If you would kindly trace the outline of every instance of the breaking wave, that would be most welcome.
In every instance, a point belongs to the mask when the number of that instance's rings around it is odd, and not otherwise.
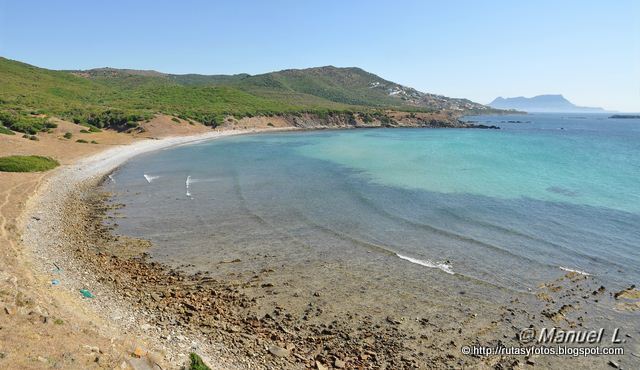
[[[568,268],[567,267],[559,266],[560,269],[564,271],[577,273],[583,275],[587,276],[591,276],[591,274],[580,270]]]
[[[406,260],[412,263],[431,268],[437,268],[449,274],[456,274],[452,269],[450,264],[445,262],[433,262],[429,260],[423,260],[417,259],[410,257],[401,255],[397,253],[395,255],[401,259]]]
[[[160,177],[161,176],[152,176],[145,174],[143,174],[144,177],[148,183],[150,183],[156,179]]]

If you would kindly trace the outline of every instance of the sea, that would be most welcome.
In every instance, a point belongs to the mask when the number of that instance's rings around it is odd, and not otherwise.
[[[114,202],[127,205],[118,211],[116,233],[152,240],[151,258],[174,267],[223,274],[234,270],[256,271],[273,266],[296,266],[301,272],[309,265],[340,263],[346,266],[367,266],[366,276],[402,275],[412,270],[413,284],[429,284],[429,277],[436,276],[441,287],[450,282],[458,287],[475,282],[499,290],[525,292],[570,270],[595,277],[613,287],[626,287],[640,282],[640,119],[611,119],[609,114],[516,114],[464,117],[468,121],[497,126],[501,129],[445,129],[389,128],[279,132],[236,136],[185,145],[136,156],[116,170],[103,187],[114,194]]]

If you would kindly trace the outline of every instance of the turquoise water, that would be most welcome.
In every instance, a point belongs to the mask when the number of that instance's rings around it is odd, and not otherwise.
[[[396,257],[393,264],[384,268],[403,275],[406,264],[419,265],[450,279],[474,280],[501,288],[524,291],[569,269],[589,273],[617,286],[640,281],[640,120],[611,120],[602,115],[541,115],[472,117],[468,119],[501,126],[502,130],[436,129],[379,129],[280,133],[236,137],[166,150],[137,157],[117,171],[108,187],[118,193],[117,200],[126,204],[123,220],[119,221],[119,232],[151,238],[155,245],[151,255],[169,264],[194,263],[198,268],[214,270],[220,261],[242,259],[244,269],[259,269],[269,263],[284,263],[303,266],[311,260],[344,261],[358,265],[385,255]],[[267,262],[255,256],[268,256]]]
[[[631,212],[640,212],[640,147],[638,141],[623,137],[605,140],[600,135],[547,132],[523,135],[521,131],[507,131],[487,133],[469,130],[458,131],[454,134],[448,130],[391,131],[359,132],[354,134],[342,135],[301,147],[297,153],[313,158],[330,161],[357,171],[366,179],[381,185],[451,194],[469,194],[507,199],[530,198],[543,201],[566,202]]]

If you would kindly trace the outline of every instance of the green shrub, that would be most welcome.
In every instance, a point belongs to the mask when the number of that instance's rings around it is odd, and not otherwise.
[[[98,142],[94,140],[93,141],[92,139],[91,144],[98,144]]]
[[[79,139],[75,141],[78,143],[88,143],[88,141],[83,139]]]
[[[15,133],[9,129],[1,125],[0,126],[0,134],[11,135],[15,135]]]
[[[86,134],[90,133],[90,131],[83,129],[79,131],[81,132],[80,133]]]
[[[210,369],[204,362],[200,356],[195,353],[190,353],[190,363],[189,370],[210,370]]]
[[[178,118],[174,117],[172,117],[171,120],[177,123],[180,123],[180,120]]]
[[[66,132],[63,137],[66,139],[71,139],[73,135],[71,132]]]
[[[134,113],[127,113],[123,111],[115,110],[108,110],[98,113],[91,113],[85,122],[97,128],[109,128],[121,131],[130,128],[138,127],[137,121],[142,121],[147,117]]]
[[[35,156],[17,156],[0,157],[0,171],[7,172],[37,172],[50,170],[58,166],[59,162],[49,157]]]
[[[0,111],[0,123],[2,123],[2,125],[6,127],[10,127],[18,121],[16,115],[9,112],[6,112]]]
[[[46,131],[48,128],[43,118],[31,117],[6,111],[0,111],[0,125],[1,125],[12,130],[28,134],[34,135],[41,131]]]
[[[99,132],[103,131],[102,130],[90,124],[86,123],[81,123],[80,125],[85,127],[88,128],[83,130],[80,132],[86,131],[92,133]]]

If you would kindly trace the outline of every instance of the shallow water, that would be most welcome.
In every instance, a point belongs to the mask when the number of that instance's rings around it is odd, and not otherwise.
[[[502,130],[439,129],[380,129],[278,133],[227,138],[164,150],[133,158],[112,175],[113,181],[106,185],[126,207],[119,211],[126,217],[118,220],[118,233],[146,237],[154,242],[151,256],[175,266],[190,263],[200,270],[219,270],[220,263],[240,259],[242,263],[232,268],[254,271],[275,264],[302,266],[320,261],[362,265],[383,260],[383,266],[376,264],[372,274],[402,276],[418,267],[436,273],[441,284],[475,281],[504,290],[526,291],[568,269],[595,275],[616,287],[640,281],[640,120],[613,120],[604,115],[530,115],[518,116],[481,116],[468,119],[501,126]]]

